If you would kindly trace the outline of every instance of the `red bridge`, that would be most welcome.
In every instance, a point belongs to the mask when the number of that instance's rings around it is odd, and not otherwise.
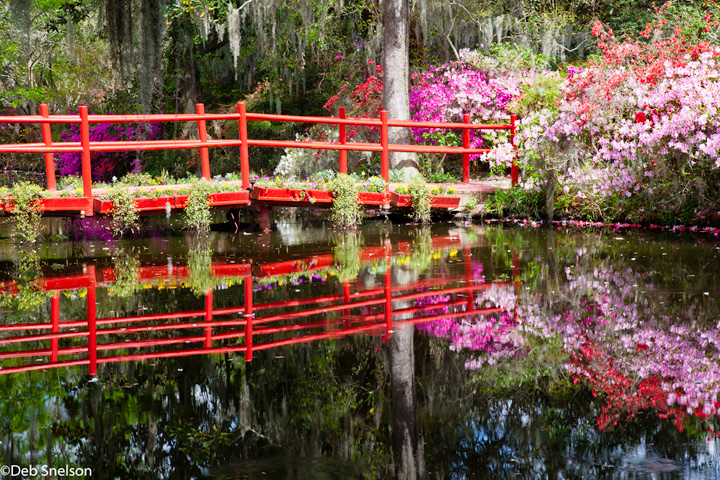
[[[80,106],[78,115],[49,115],[48,105],[40,105],[40,116],[22,116],[0,117],[0,124],[40,124],[42,132],[43,143],[0,144],[0,153],[44,154],[48,194],[39,201],[44,212],[57,215],[92,215],[96,213],[109,213],[113,207],[110,202],[101,200],[102,190],[92,188],[91,169],[93,152],[200,149],[202,178],[211,179],[209,149],[221,147],[238,147],[240,155],[240,182],[230,183],[234,190],[212,194],[209,200],[210,206],[222,208],[240,207],[252,204],[266,205],[327,206],[332,203],[332,194],[323,190],[251,189],[248,147],[300,148],[339,151],[339,172],[347,174],[347,151],[381,152],[381,176],[389,184],[389,152],[403,152],[461,154],[463,158],[463,182],[467,191],[482,191],[488,188],[481,185],[469,183],[470,154],[489,153],[491,149],[470,149],[470,130],[508,130],[514,147],[516,116],[512,115],[509,124],[471,124],[469,115],[464,115],[464,123],[427,122],[388,120],[386,111],[382,111],[379,119],[357,118],[346,118],[344,108],[340,109],[339,117],[317,117],[246,113],[245,103],[238,103],[236,114],[206,114],[202,104],[197,104],[197,114],[111,115],[89,115],[87,106]],[[198,125],[199,139],[173,140],[115,141],[90,141],[90,124],[125,124],[150,122],[193,122]],[[336,142],[248,139],[247,124],[251,121],[286,122],[337,125],[340,139]],[[387,131],[391,127],[456,129],[463,131],[463,147],[389,144]],[[82,161],[82,196],[67,197],[57,192],[53,153],[80,152]],[[147,212],[182,209],[188,196],[177,194],[184,185],[161,185],[152,187],[136,187],[140,191],[155,191],[144,198],[138,193],[135,202],[137,210]],[[400,208],[410,206],[409,196],[397,195],[387,186],[385,193],[360,192],[357,202],[366,205],[392,205]],[[239,122],[239,139],[208,139],[206,123],[214,120]],[[347,126],[371,127],[380,129],[380,143],[348,142]],[[53,142],[51,124],[80,124],[80,142]],[[434,198],[434,208],[452,208],[457,206],[459,200]],[[517,182],[518,170],[513,161],[511,176],[513,185]],[[0,206],[0,210],[12,211],[14,207],[11,200]]]

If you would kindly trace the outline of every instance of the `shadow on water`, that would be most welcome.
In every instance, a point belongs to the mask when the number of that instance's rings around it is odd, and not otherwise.
[[[286,223],[273,233],[245,235],[214,232],[203,238],[184,233],[111,242],[96,240],[40,244],[34,254],[6,244],[0,248],[2,320],[0,324],[0,389],[18,394],[0,399],[0,455],[4,464],[93,467],[93,478],[321,479],[326,478],[719,478],[717,440],[720,379],[718,320],[720,244],[711,238],[598,231],[565,231],[440,224],[425,229],[376,223],[350,233]]]

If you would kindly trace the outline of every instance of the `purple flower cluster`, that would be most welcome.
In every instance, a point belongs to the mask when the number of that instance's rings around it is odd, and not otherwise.
[[[97,124],[91,124],[89,134],[91,142],[106,142],[152,140],[161,139],[163,135],[163,126],[158,123],[138,123],[122,124],[101,123]],[[143,162],[138,158],[136,152],[127,151],[107,152],[93,153],[91,159],[92,181],[108,181],[114,176],[120,177],[129,172],[139,173]],[[55,155],[56,165],[61,175],[80,175],[82,170],[81,153],[69,152]],[[80,142],[80,124],[72,124],[69,129],[64,130],[61,134],[62,140],[66,142]],[[70,115],[77,113],[69,111]]]

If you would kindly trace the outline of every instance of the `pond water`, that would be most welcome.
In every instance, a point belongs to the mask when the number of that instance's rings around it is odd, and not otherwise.
[[[42,243],[33,251],[6,242],[0,245],[1,318],[0,329],[0,462],[6,466],[91,468],[93,478],[343,479],[348,478],[593,478],[720,479],[720,394],[720,243],[714,236],[654,232],[437,224],[427,227],[372,223],[353,233],[288,222],[269,234],[213,232],[206,238],[184,232],[155,232],[145,238],[112,242],[79,223],[61,229],[83,233],[91,239]],[[6,478],[42,478],[29,474]]]

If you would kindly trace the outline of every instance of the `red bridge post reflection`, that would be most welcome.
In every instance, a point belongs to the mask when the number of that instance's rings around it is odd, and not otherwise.
[[[254,304],[256,280],[302,270],[310,272],[333,264],[333,254],[311,256],[305,259],[259,265],[226,263],[212,264],[213,279],[232,278],[243,283],[244,298],[242,304],[232,307],[214,308],[212,288],[205,291],[204,310],[162,313],[106,318],[96,318],[96,287],[112,285],[115,278],[113,269],[96,269],[95,265],[86,265],[81,275],[39,279],[41,289],[54,293],[50,300],[50,323],[23,323],[0,325],[0,362],[11,361],[12,365],[0,365],[0,374],[87,365],[89,375],[96,375],[99,364],[184,356],[242,352],[247,362],[251,362],[255,351],[361,333],[380,335],[389,339],[394,324],[423,322],[502,312],[503,307],[477,309],[474,305],[475,293],[496,286],[520,286],[515,279],[519,274],[518,262],[514,262],[512,282],[476,283],[470,268],[471,248],[463,248],[458,237],[433,238],[433,244],[461,248],[465,259],[464,274],[424,279],[404,285],[392,285],[392,246],[370,247],[359,253],[362,260],[384,258],[385,270],[382,287],[363,288],[362,282],[341,282],[342,291],[336,294]],[[76,291],[86,289],[86,319],[60,320],[60,291]],[[186,266],[139,267],[138,276],[140,281],[164,279],[178,281],[188,280],[191,273]],[[393,303],[442,295],[449,296],[445,302],[393,310]],[[449,307],[448,313],[423,315],[440,307]],[[407,247],[400,243],[395,254],[407,254]],[[17,292],[17,285],[5,284],[5,291]],[[262,341],[270,336],[283,337]]]

